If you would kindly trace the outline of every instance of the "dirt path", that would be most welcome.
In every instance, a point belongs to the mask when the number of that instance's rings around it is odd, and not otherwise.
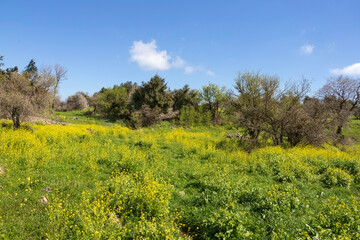
[[[29,116],[24,119],[25,122],[35,123],[39,123],[39,122],[43,124],[50,125],[71,125],[70,123],[58,122],[54,120],[46,118],[31,116]]]

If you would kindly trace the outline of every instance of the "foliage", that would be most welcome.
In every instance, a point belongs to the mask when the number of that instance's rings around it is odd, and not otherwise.
[[[143,82],[141,86],[137,88],[132,96],[134,107],[139,110],[144,105],[148,105],[152,109],[159,108],[161,112],[166,113],[172,104],[172,98],[171,94],[167,92],[167,84],[165,83],[165,79],[161,78],[159,75],[155,75],[155,76],[151,78],[149,82]]]
[[[122,87],[122,88],[113,87],[115,88],[109,89],[111,88],[105,89],[100,93],[98,98],[97,101],[97,111],[107,117],[111,119],[117,119],[126,118],[130,116],[129,105],[128,94],[126,88]]]
[[[287,143],[293,146],[300,144],[307,145],[305,144],[319,145],[323,144],[326,139],[325,128],[326,119],[327,115],[323,114],[323,110],[319,115],[316,109],[319,106],[315,100],[307,99],[306,104],[302,104],[305,95],[309,89],[309,85],[306,79],[297,84],[287,85],[282,91],[279,87],[279,81],[277,77],[265,75],[258,73],[243,72],[245,73],[239,73],[237,78],[235,79],[236,85],[235,87],[238,93],[237,97],[233,102],[233,110],[236,114],[238,124],[245,129],[245,134],[256,144],[262,132],[270,136],[274,145],[283,145]]]
[[[0,111],[6,116],[11,118],[14,124],[15,129],[20,127],[20,118],[28,115],[36,110],[38,106],[35,101],[31,86],[29,81],[24,76],[14,72],[15,73],[6,74],[0,81],[1,86],[0,89]]]
[[[237,140],[225,138],[226,133],[235,133],[237,129],[231,129],[227,126],[182,128],[167,124],[133,130],[114,124],[104,126],[105,121],[97,124],[48,125],[36,124],[13,131],[11,122],[3,122],[0,126],[0,217],[0,236],[6,239],[117,239],[180,239],[184,238],[201,239],[281,239],[340,238],[357,239],[359,233],[360,149],[358,145],[347,147],[342,151],[332,146],[283,148],[270,146],[247,153],[236,148]],[[64,112],[63,118],[78,116],[80,123],[88,121],[87,116],[80,117],[80,113]],[[43,205],[38,199],[44,195],[49,203]],[[50,192],[43,191],[48,186],[52,188]]]
[[[352,179],[351,180],[351,176],[345,171],[338,168],[328,168],[324,174],[322,175],[322,179],[321,179],[325,186],[329,187],[336,186],[342,186],[349,187]]]
[[[179,110],[183,108],[184,107],[197,107],[199,103],[200,99],[200,94],[199,92],[195,90],[191,90],[188,85],[186,85],[181,89],[174,90],[173,94],[174,98],[173,109],[175,110]]]
[[[150,126],[159,123],[160,119],[159,117],[160,111],[160,110],[156,108],[154,109],[150,108],[149,106],[145,104],[146,105],[142,105],[141,109],[137,111],[132,112],[130,119],[130,123],[131,127],[136,129],[137,128]]]
[[[183,106],[181,109],[179,117],[179,124],[183,126],[191,127],[196,126],[208,126],[211,124],[212,116],[210,111],[200,106],[197,110],[193,107]]]
[[[201,95],[201,99],[203,102],[203,106],[209,110],[211,110],[210,111],[212,115],[212,119],[216,125],[222,122],[223,118],[221,109],[223,105],[226,100],[226,92],[225,94],[226,89],[225,87],[221,87],[221,89],[218,85],[211,83],[207,85],[202,87]]]
[[[89,106],[88,102],[86,98],[82,93],[79,92],[74,95],[68,97],[66,101],[66,107],[68,111],[75,110],[81,110],[89,108]]]

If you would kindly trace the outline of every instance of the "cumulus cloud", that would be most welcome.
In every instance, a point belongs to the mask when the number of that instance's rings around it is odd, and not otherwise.
[[[308,55],[312,53],[315,47],[313,46],[315,45],[307,44],[305,46],[304,44],[301,48],[301,52],[306,55]]]
[[[340,74],[344,75],[355,76],[360,76],[360,63],[356,63],[349,66],[345,67],[341,69],[333,69],[329,71],[333,74],[337,74],[340,75]]]
[[[131,60],[138,63],[140,67],[146,70],[165,70],[169,69],[172,65],[168,62],[171,58],[167,53],[167,51],[158,51],[155,39],[148,43],[144,43],[144,42],[140,40],[141,41],[134,41],[132,46],[130,49]]]
[[[139,41],[134,41],[129,51],[130,53],[130,60],[137,63],[139,67],[145,70],[167,70],[171,68],[183,69],[186,74],[190,74],[197,71],[206,72],[209,76],[214,76],[213,72],[209,70],[205,71],[201,68],[192,66],[185,61],[185,60],[178,56],[172,57],[168,54],[166,50],[159,50],[155,40],[145,43],[141,40]]]

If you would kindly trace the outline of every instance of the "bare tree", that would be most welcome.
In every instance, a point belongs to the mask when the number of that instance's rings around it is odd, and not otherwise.
[[[48,66],[42,66],[39,71],[39,73],[37,79],[37,85],[43,88],[49,92],[53,92],[55,87],[55,83],[56,81],[55,76],[54,76],[52,71],[52,67],[47,65]]]
[[[352,112],[359,103],[360,99],[360,79],[356,79],[346,76],[341,75],[336,77],[332,77],[328,79],[326,84],[319,90],[319,94],[322,98],[326,105],[328,109],[332,114],[332,119],[336,127],[336,134],[342,136],[342,130],[343,128],[349,120],[349,116],[350,116]]]
[[[55,74],[55,80],[53,92],[53,103],[54,103],[60,82],[67,79],[67,70],[62,66],[58,64],[55,64],[54,68]],[[54,109],[54,104],[52,104],[52,108]]]

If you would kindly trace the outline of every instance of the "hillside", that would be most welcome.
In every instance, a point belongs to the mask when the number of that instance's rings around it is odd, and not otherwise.
[[[72,125],[53,125],[31,124],[14,131],[9,122],[2,122],[0,129],[0,239],[153,239],[179,239],[183,238],[200,239],[312,239],[350,239],[359,238],[360,215],[358,210],[360,206],[360,145],[336,147],[327,145],[320,148],[308,147],[283,148],[270,146],[247,153],[240,149],[235,139],[229,139],[224,136],[237,130],[221,127],[184,129],[167,123],[137,130],[131,130],[114,123],[95,122],[84,125],[85,119],[71,119]],[[346,134],[359,134],[359,120],[354,120]],[[64,121],[74,116],[62,116]]]

